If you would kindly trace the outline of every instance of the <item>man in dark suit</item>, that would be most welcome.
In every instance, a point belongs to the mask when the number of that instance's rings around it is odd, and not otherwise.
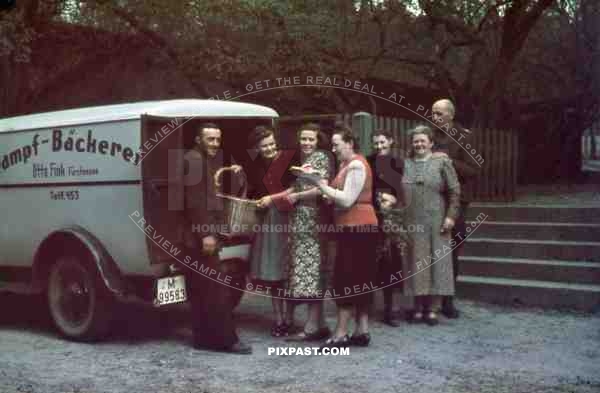
[[[432,107],[432,114],[433,120],[436,125],[433,150],[433,156],[448,156],[452,161],[461,185],[461,208],[451,234],[458,245],[453,250],[453,269],[455,282],[459,272],[459,257],[462,251],[466,234],[465,215],[470,201],[464,191],[466,185],[476,177],[480,167],[474,158],[470,156],[464,147],[468,142],[471,131],[461,126],[454,121],[455,111],[455,105],[448,99],[442,99],[435,102]],[[449,318],[459,318],[459,312],[454,305],[453,297],[449,296],[443,298],[442,313]]]
[[[184,154],[187,178],[195,180],[185,184],[185,214],[187,225],[185,232],[186,248],[192,260],[211,269],[219,270],[218,248],[219,244],[218,231],[222,214],[222,203],[216,196],[214,176],[223,163],[221,145],[221,131],[217,125],[210,123],[205,123],[198,128],[194,147]],[[252,353],[251,347],[240,341],[235,331],[232,312],[233,308],[232,299],[225,284],[216,282],[197,271],[186,269],[186,277],[192,314],[192,325],[195,347],[242,354]]]

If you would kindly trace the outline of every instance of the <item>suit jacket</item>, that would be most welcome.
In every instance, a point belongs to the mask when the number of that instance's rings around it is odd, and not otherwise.
[[[433,152],[445,152],[450,158],[456,171],[461,187],[461,201],[468,202],[468,196],[464,191],[468,186],[477,176],[481,168],[463,147],[470,142],[470,132],[460,125],[455,123],[452,128],[452,132],[450,132],[450,136],[436,129],[435,143],[432,149]],[[462,135],[466,136],[463,138],[459,137]]]
[[[187,152],[184,156],[185,160],[185,173],[192,182],[192,184],[186,185],[184,190],[185,206],[184,213],[186,222],[185,235],[185,242],[187,247],[201,247],[202,242],[202,238],[212,235],[216,235],[223,209],[222,201],[216,197],[216,188],[213,180],[215,172],[223,165],[220,157],[210,158],[198,151],[193,149]]]

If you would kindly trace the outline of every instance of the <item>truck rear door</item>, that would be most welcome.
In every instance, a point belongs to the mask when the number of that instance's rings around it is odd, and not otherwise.
[[[175,262],[172,256],[183,250],[183,213],[184,203],[183,186],[184,164],[183,157],[185,153],[182,124],[185,120],[181,118],[168,118],[145,115],[142,118],[142,152],[140,165],[142,174],[144,214],[147,224],[151,226],[146,232],[147,242],[152,263]]]

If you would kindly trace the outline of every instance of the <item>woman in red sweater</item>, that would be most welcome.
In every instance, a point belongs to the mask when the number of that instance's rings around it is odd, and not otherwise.
[[[344,347],[350,345],[368,346],[370,341],[368,313],[375,285],[376,272],[374,263],[377,234],[377,219],[372,202],[372,172],[367,160],[355,152],[358,148],[357,140],[346,126],[337,126],[332,137],[332,150],[340,163],[339,170],[330,186],[322,181],[317,184],[323,196],[334,204],[335,208],[334,218],[336,226],[336,237],[337,249],[333,280],[334,289],[333,293],[337,307],[337,322],[335,332],[321,347]],[[356,325],[352,337],[348,336],[348,326],[354,310]]]

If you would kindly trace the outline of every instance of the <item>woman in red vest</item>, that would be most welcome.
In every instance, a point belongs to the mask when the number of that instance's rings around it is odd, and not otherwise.
[[[356,152],[358,145],[356,139],[346,126],[336,126],[332,138],[332,149],[340,163],[339,170],[330,186],[323,182],[317,183],[323,196],[335,205],[334,219],[336,226],[336,237],[337,249],[333,280],[334,289],[333,293],[337,307],[337,322],[335,332],[321,347],[344,347],[350,345],[368,346],[370,341],[368,312],[375,286],[376,269],[374,264],[378,222],[372,202],[372,172],[367,160]],[[356,326],[352,337],[348,337],[348,326],[354,310],[355,312]]]

